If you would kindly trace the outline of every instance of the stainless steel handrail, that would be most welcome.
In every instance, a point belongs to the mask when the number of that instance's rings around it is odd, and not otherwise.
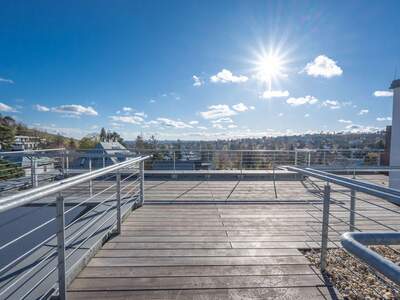
[[[314,177],[322,180],[328,182],[340,185],[356,191],[361,192],[384,199],[389,201],[400,205],[400,196],[397,191],[393,191],[393,189],[382,187],[377,188],[377,185],[370,183],[366,183],[360,184],[360,182],[356,180],[329,174],[330,173],[323,174],[313,169],[308,168],[306,169],[295,167],[289,166],[284,167],[289,171],[293,171],[303,175],[308,176]]]
[[[347,232],[342,235],[341,242],[342,246],[349,252],[397,284],[400,284],[400,266],[399,266],[375,252],[367,247],[369,245],[400,245],[400,233],[396,232],[383,233],[381,232]]]
[[[145,156],[132,159],[104,168],[86,173],[73,177],[50,184],[35,188],[13,195],[6,197],[0,199],[0,213],[16,207],[18,207],[34,201],[49,195],[57,193],[76,185],[90,180],[95,178],[123,168],[138,162],[143,161],[151,156]]]
[[[66,151],[66,149],[64,148],[53,148],[51,149],[42,149],[32,150],[14,151],[8,151],[0,152],[0,156],[9,155],[22,155],[39,153],[48,152],[59,152]]]

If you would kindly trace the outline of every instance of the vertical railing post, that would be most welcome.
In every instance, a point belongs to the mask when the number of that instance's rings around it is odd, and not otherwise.
[[[144,161],[142,160],[139,165],[140,184],[140,204],[138,205],[142,206],[144,203]]]
[[[66,292],[66,273],[65,250],[65,227],[64,204],[64,200],[63,195],[59,194],[56,200],[56,209],[57,213],[56,217],[57,231],[57,246],[58,268],[58,272],[59,294],[59,300],[63,300],[67,299]]]
[[[324,188],[323,207],[322,231],[321,237],[321,249],[320,266],[321,272],[325,271],[326,267],[327,250],[328,246],[329,223],[329,219],[330,199],[330,191],[331,189],[329,184],[326,184]]]
[[[65,150],[65,158],[66,162],[65,160],[66,166],[66,175],[68,178],[69,170],[69,163],[68,150]]]
[[[294,165],[297,166],[298,164],[298,153],[296,148],[295,151],[295,156]]]
[[[326,163],[326,151],[323,151],[323,164],[325,167]]]
[[[90,197],[92,197],[93,193],[93,181],[91,180],[89,180],[89,189]],[[93,171],[92,170],[92,159],[93,158],[89,157],[89,172]]]
[[[311,151],[308,151],[308,163],[307,164],[309,168],[311,164]]]
[[[37,187],[38,185],[37,165],[37,161],[35,157],[33,156],[31,156],[31,181],[32,187]]]
[[[176,158],[175,149],[173,152],[173,170],[175,174],[176,168]]]
[[[350,232],[353,232],[355,229],[355,215],[356,197],[356,191],[352,189],[351,191],[350,202],[350,222],[349,228]]]
[[[243,170],[243,152],[244,151],[240,150],[240,170],[242,176]]]
[[[120,234],[121,232],[122,217],[121,208],[121,172],[118,170],[116,174],[116,201],[117,219],[117,234]]]
[[[105,168],[106,164],[106,159],[104,151],[102,155],[102,160],[103,168]]]

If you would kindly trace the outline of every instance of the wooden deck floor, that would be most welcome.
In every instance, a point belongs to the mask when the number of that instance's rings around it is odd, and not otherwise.
[[[148,204],[132,213],[124,223],[122,233],[106,243],[69,287],[68,299],[294,299],[336,299],[333,289],[326,286],[321,275],[302,254],[299,249],[319,246],[319,225],[313,216],[321,213],[305,202],[317,198],[306,191],[306,187],[298,182],[278,182],[278,194],[280,198],[276,201],[271,182],[209,182],[171,182],[148,182],[146,192]],[[391,216],[360,202],[359,209],[369,216],[390,220]],[[367,228],[376,226],[358,218],[358,225]],[[342,232],[347,231],[346,225],[338,224],[334,228]],[[313,221],[318,225],[315,232],[310,232],[310,225]],[[333,209],[338,216],[345,216],[347,212]],[[246,203],[246,200],[257,199],[265,203]],[[331,236],[331,241],[337,241],[338,237]],[[218,200],[229,200],[224,204]],[[195,201],[190,205],[189,200]]]

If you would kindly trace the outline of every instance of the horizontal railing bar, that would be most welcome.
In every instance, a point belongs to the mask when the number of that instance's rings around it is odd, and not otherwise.
[[[371,184],[368,186],[360,185],[359,181],[342,177],[340,179],[333,177],[329,175],[324,175],[316,172],[312,169],[304,169],[296,167],[289,166],[285,166],[286,169],[292,171],[299,173],[303,175],[314,177],[325,181],[343,186],[352,189],[356,191],[361,192],[382,198],[391,202],[398,204],[400,204],[400,196],[396,194],[393,194],[391,189],[385,188],[382,190],[375,189],[376,185]]]
[[[15,151],[10,151],[0,152],[0,156],[9,155],[22,155],[39,153],[48,152],[55,152],[66,151],[66,149],[64,148],[53,148],[51,149],[43,149],[33,150]]]
[[[87,173],[82,174],[77,176],[66,179],[47,185],[40,187],[35,188],[10,196],[0,199],[0,212],[3,212],[13,208],[18,207],[23,205],[34,201],[41,198],[64,190],[76,185],[120,169],[127,166],[145,160],[151,156],[144,156],[129,160],[117,164]]]

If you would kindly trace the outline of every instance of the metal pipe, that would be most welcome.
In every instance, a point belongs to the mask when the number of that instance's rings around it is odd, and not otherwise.
[[[56,218],[57,222],[57,246],[58,268],[58,274],[59,292],[59,296],[60,300],[64,300],[67,299],[66,294],[66,275],[65,252],[65,225],[64,204],[64,200],[63,195],[59,194],[56,200],[56,206],[57,214]]]
[[[347,251],[355,256],[377,271],[385,276],[397,284],[400,284],[400,267],[394,263],[368,248],[367,245],[400,245],[400,233],[396,232],[383,233],[381,232],[345,232],[341,238],[341,244]]]
[[[352,233],[355,229],[355,218],[356,200],[356,191],[352,189],[351,191],[350,202],[350,221],[349,229]]]
[[[37,187],[38,185],[37,168],[37,162],[36,158],[32,156],[31,159],[31,183],[33,188]]]
[[[117,219],[117,234],[120,234],[121,232],[122,219],[121,208],[121,173],[118,171],[116,175],[116,201]]]
[[[93,194],[93,181],[91,180],[89,180],[89,190],[90,198]],[[93,159],[89,158],[89,173],[92,172],[92,160]]]
[[[69,188],[76,185],[86,182],[90,180],[126,167],[149,158],[151,156],[147,156],[143,157],[140,157],[122,162],[105,168],[86,173],[73,177],[43,186],[32,189],[13,195],[5,197],[0,200],[0,212],[3,212],[13,208],[21,206],[47,196],[60,192]]]
[[[389,188],[383,187],[368,183],[356,181],[351,179],[335,176],[330,174],[328,175],[324,175],[313,169],[302,169],[297,167],[287,166],[286,169],[292,171],[297,172],[303,175],[313,177],[329,182],[343,186],[348,188],[384,199],[397,204],[400,204],[400,196],[397,194],[400,192]]]
[[[140,171],[140,206],[144,204],[144,161],[141,161],[139,166],[140,170],[139,173]]]
[[[326,268],[326,263],[328,240],[329,220],[330,198],[330,185],[326,184],[324,187],[323,211],[322,229],[321,238],[321,247],[320,268],[321,272],[324,272]]]

